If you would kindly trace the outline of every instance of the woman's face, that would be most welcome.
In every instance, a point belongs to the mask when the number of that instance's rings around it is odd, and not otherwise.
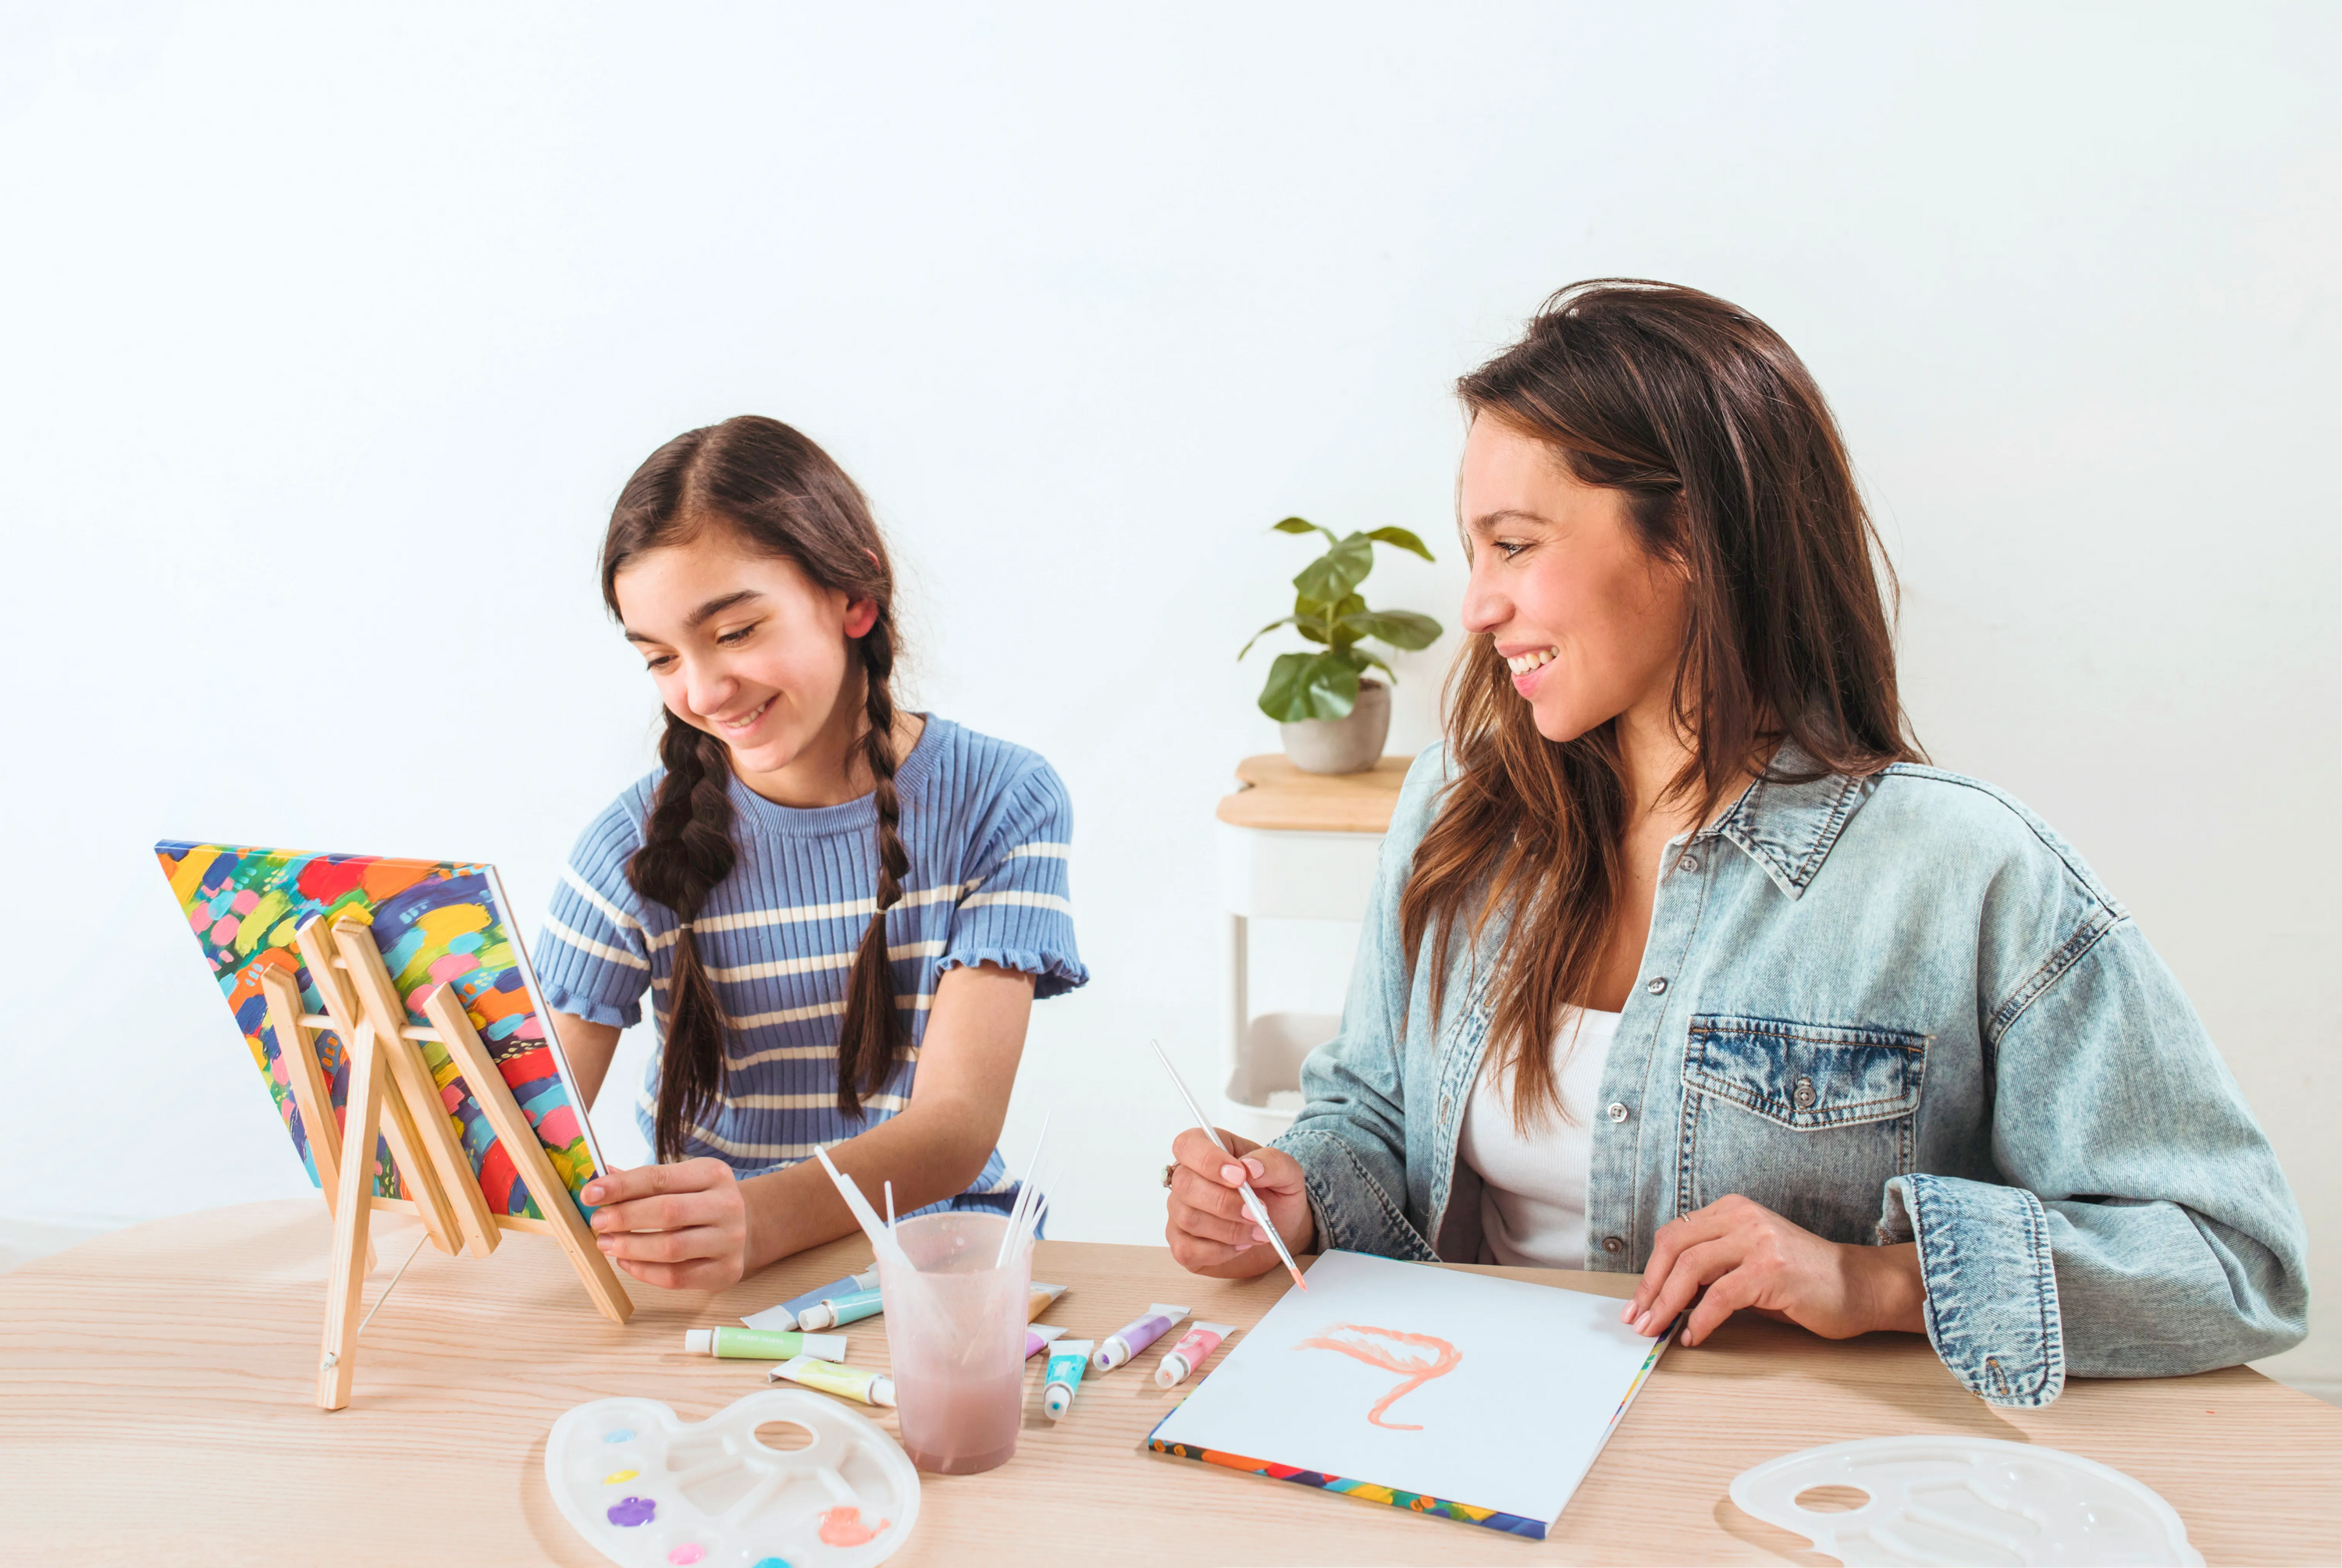
[[[1624,493],[1583,484],[1569,473],[1556,449],[1485,414],[1475,419],[1463,458],[1459,508],[1473,562],[1462,614],[1466,631],[1490,636],[1542,736],[1556,742],[1576,738],[1624,714],[1663,726],[1686,626],[1686,584],[1681,569],[1646,555],[1636,540]]]
[[[746,778],[780,774],[811,752],[821,761],[850,739],[860,701],[860,682],[848,680],[851,640],[868,633],[876,618],[876,604],[817,586],[790,561],[752,552],[733,528],[710,525],[683,544],[637,554],[616,574],[615,593],[626,639],[642,654],[666,706],[686,723],[726,742],[736,773]]]

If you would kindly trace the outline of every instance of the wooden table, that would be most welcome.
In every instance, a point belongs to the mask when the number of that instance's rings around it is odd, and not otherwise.
[[[555,1249],[515,1235],[486,1261],[423,1252],[362,1341],[353,1405],[330,1414],[312,1404],[329,1234],[322,1203],[288,1200],[145,1223],[0,1276],[0,1456],[6,1469],[0,1563],[599,1564],[557,1513],[543,1482],[544,1441],[560,1413],[596,1397],[646,1393],[696,1420],[766,1384],[764,1364],[684,1355],[682,1330],[732,1319],[842,1273],[869,1255],[858,1237],[807,1253],[722,1293],[634,1290],[640,1308],[625,1328],[596,1316]],[[2243,1369],[2147,1383],[2079,1382],[2043,1412],[1996,1411],[1958,1388],[1917,1338],[1890,1334],[1833,1345],[1783,1325],[1746,1319],[1698,1349],[1670,1351],[1547,1540],[1540,1543],[1141,1452],[1142,1440],[1176,1397],[1131,1374],[1085,1382],[1071,1418],[1053,1427],[1032,1397],[1017,1457],[988,1475],[923,1478],[922,1517],[897,1564],[1222,1563],[1827,1563],[1795,1537],[1745,1516],[1726,1498],[1731,1476],[1766,1458],[1826,1442],[1884,1433],[1961,1433],[2054,1445],[2117,1465],[2168,1498],[2210,1563],[2342,1561],[2342,1413]],[[1199,1315],[1251,1325],[1286,1285],[1274,1278],[1229,1284],[1183,1274],[1162,1249],[1045,1242],[1035,1272],[1072,1287],[1048,1318],[1076,1334],[1109,1333],[1156,1298],[1194,1303]],[[410,1243],[411,1224],[385,1215],[372,1299]],[[884,1364],[884,1318],[854,1325],[852,1362]],[[1505,1270],[1609,1295],[1627,1288],[1620,1276]]]

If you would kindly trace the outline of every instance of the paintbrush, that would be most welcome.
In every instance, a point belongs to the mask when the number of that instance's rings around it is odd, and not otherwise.
[[[876,1253],[905,1272],[916,1272],[893,1234],[886,1228],[855,1183],[843,1174],[830,1159],[826,1150],[816,1147],[815,1154],[836,1185],[856,1220],[871,1242]]]
[[[1306,1283],[1264,1204],[1247,1179],[1238,1181],[1238,1189],[1249,1212],[1266,1234],[1271,1244],[1300,1289],[1306,1291]],[[1196,1122],[1212,1144],[1233,1162],[1242,1165],[1206,1119],[1200,1107],[1157,1040],[1149,1040],[1153,1049]]]

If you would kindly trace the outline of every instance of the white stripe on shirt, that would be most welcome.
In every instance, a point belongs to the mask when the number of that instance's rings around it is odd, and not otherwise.
[[[1021,891],[1005,891],[980,894],[967,899],[961,908],[974,908],[996,904],[1021,905],[1052,910],[1070,915],[1073,912],[1069,901],[1057,895],[1043,893]]]
[[[648,970],[650,966],[647,961],[631,953],[600,943],[574,931],[548,914],[544,923],[545,931],[565,944],[591,955],[636,969]]]
[[[706,972],[714,979],[726,983],[851,967],[859,954],[850,952],[770,961],[726,968],[709,966]],[[886,954],[890,961],[911,957],[938,956],[945,952],[946,944],[940,939],[888,947]]]
[[[852,900],[755,911],[702,918],[693,922],[695,932],[720,932],[837,918],[872,915],[877,911],[875,896]],[[909,891],[892,907],[906,908],[942,902],[955,902],[971,884],[958,884]],[[651,934],[650,944],[653,948],[666,946],[676,941],[676,931]]]
[[[839,1000],[734,1018],[726,1015],[723,1021],[727,1028],[739,1033],[779,1024],[790,1023],[808,1018],[844,1014],[846,1002]],[[896,995],[896,1006],[924,1010],[931,1007],[932,998],[926,994]]]
[[[725,1104],[727,1109],[761,1110],[829,1109],[836,1106],[836,1094],[833,1092],[817,1094],[744,1094],[728,1099]],[[902,1111],[908,1104],[907,1096],[888,1094],[866,1096],[860,1101],[864,1107],[894,1113]]]
[[[1025,856],[1069,859],[1072,846],[1067,843],[1046,842],[1033,842],[1008,850],[1003,859]]]
[[[643,930],[641,924],[618,907],[580,877],[573,867],[564,864],[563,880],[592,906],[621,928],[639,931]]]

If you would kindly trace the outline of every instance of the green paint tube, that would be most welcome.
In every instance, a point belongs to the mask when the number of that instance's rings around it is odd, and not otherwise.
[[[706,1353],[720,1358],[786,1361],[804,1354],[831,1361],[842,1361],[847,1351],[848,1340],[845,1334],[810,1333],[789,1331],[774,1332],[727,1326],[686,1331],[686,1353]]]

